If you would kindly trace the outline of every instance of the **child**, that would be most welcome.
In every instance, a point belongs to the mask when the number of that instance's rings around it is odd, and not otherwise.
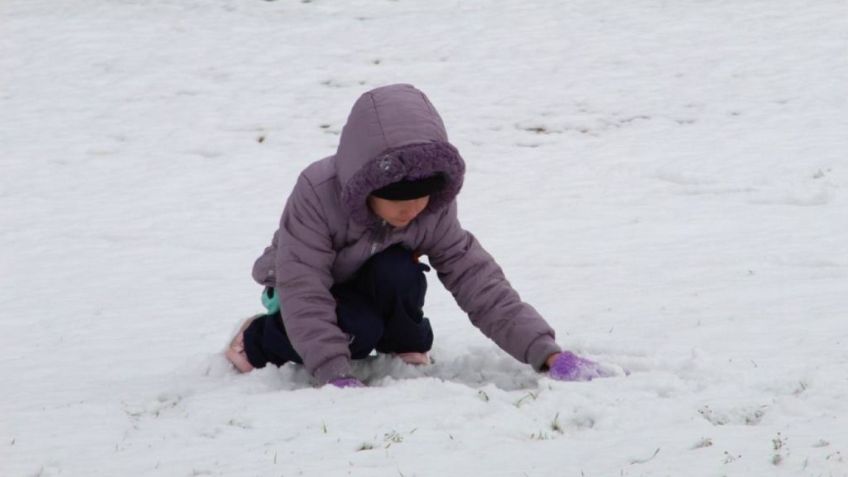
[[[269,312],[245,322],[225,354],[241,373],[272,363],[278,366],[290,361],[303,364],[319,384],[330,383],[339,387],[363,386],[351,373],[351,359],[362,359],[374,351],[394,354],[409,364],[428,364],[433,335],[428,319],[422,315],[428,267],[418,262],[419,255],[426,255],[440,279],[475,326],[513,357],[561,380],[589,380],[606,374],[596,363],[559,349],[554,332],[533,307],[522,302],[496,263],[471,233],[464,230],[458,221],[456,199],[463,182],[465,165],[456,148],[449,143],[443,122],[426,96],[411,85],[400,84],[377,88],[362,95],[354,105],[343,131],[336,154],[311,164],[300,175],[284,209],[278,230],[253,269],[253,279],[266,287],[262,298]]]

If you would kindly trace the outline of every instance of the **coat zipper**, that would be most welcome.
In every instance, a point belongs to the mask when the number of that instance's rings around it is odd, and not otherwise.
[[[384,244],[390,232],[389,226],[386,220],[382,220],[380,230],[378,237],[378,241],[372,243],[370,255],[373,256],[376,252],[380,245]]]

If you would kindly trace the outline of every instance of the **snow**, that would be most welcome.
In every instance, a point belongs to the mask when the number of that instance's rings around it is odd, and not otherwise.
[[[848,4],[844,1],[506,1],[80,0],[5,0],[0,9],[0,475],[317,475],[848,476],[848,133]],[[238,376],[220,354],[240,320],[259,309],[259,290],[249,277],[251,264],[269,240],[298,171],[333,151],[348,110],[360,92],[391,82],[411,82],[430,94],[469,165],[460,218],[502,265],[514,287],[557,328],[562,346],[632,374],[588,383],[557,383],[512,360],[474,329],[431,273],[427,309],[436,333],[433,366],[417,369],[382,356],[356,366],[368,389],[311,388],[305,371],[292,365]]]

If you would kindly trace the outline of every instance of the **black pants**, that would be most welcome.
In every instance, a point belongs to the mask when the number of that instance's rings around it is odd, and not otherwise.
[[[339,328],[350,336],[349,348],[353,359],[365,358],[375,349],[380,352],[425,352],[431,349],[433,338],[433,333],[428,319],[423,316],[424,299],[427,286],[424,271],[430,269],[425,265],[419,264],[410,251],[399,245],[395,245],[376,255],[363,265],[352,280],[333,286],[330,291],[336,300],[336,315]],[[280,311],[257,318],[244,332],[245,351],[251,364],[259,368],[271,363],[279,366],[289,361],[302,363],[302,359],[294,349],[286,333],[280,313],[285,313],[285,308]]]

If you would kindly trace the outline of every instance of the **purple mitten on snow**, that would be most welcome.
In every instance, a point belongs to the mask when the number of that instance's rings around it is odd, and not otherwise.
[[[349,377],[339,377],[341,378],[336,378],[329,381],[329,385],[330,384],[338,388],[349,388],[366,387],[362,382],[355,378]]]
[[[553,379],[564,381],[590,381],[595,378],[602,377],[608,377],[613,374],[603,369],[598,363],[578,356],[568,351],[564,351],[556,357],[549,371],[549,376]]]

